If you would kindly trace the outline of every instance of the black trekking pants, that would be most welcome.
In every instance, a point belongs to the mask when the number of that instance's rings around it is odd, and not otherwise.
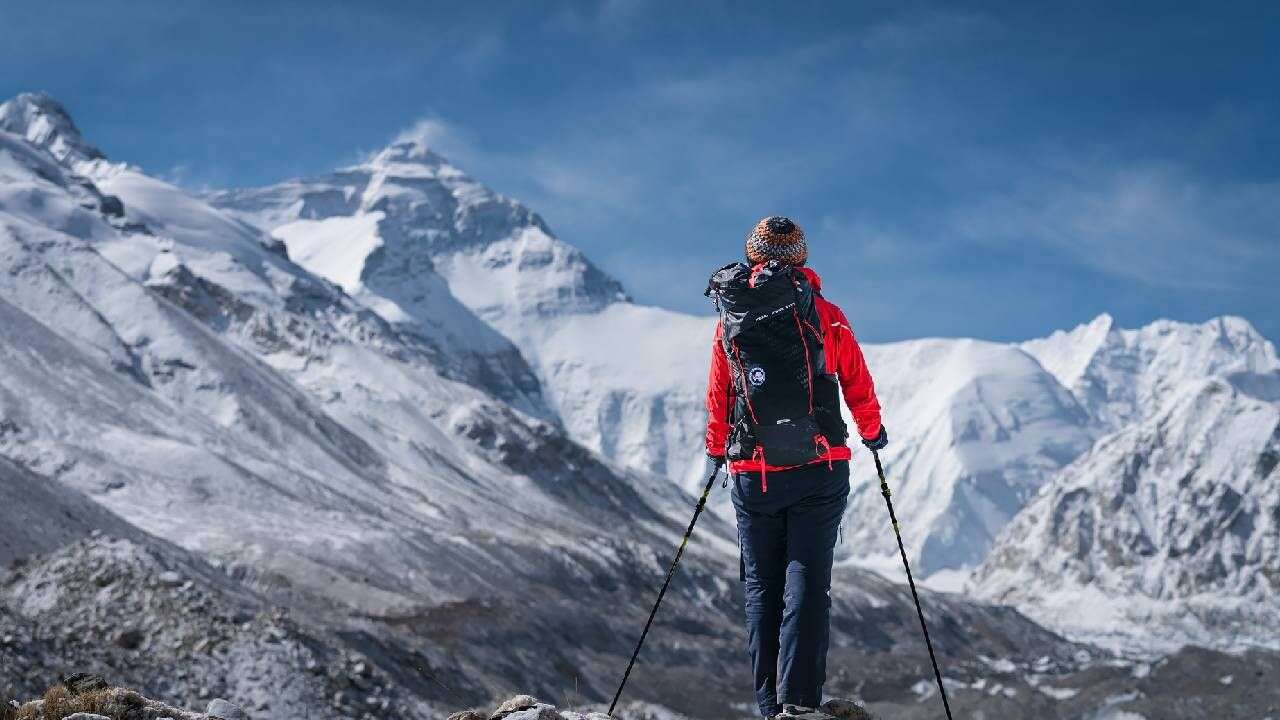
[[[749,649],[754,673],[756,697],[762,716],[778,714],[782,703],[816,708],[821,702],[826,669],[830,619],[830,588],[834,550],[849,491],[849,462],[840,460],[829,465],[824,462],[790,470],[768,473],[768,492],[762,492],[759,473],[736,473],[732,498],[736,511],[744,586]]]

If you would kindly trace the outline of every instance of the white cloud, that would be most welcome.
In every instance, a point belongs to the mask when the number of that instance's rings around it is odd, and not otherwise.
[[[467,171],[474,171],[473,164],[481,164],[484,156],[473,133],[435,114],[430,114],[419,119],[392,138],[394,143],[415,142],[426,147],[449,160],[453,164]]]

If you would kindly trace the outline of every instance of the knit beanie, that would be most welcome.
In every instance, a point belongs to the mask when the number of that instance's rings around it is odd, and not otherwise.
[[[803,230],[790,219],[782,216],[770,216],[759,221],[748,235],[746,242],[746,257],[753,264],[763,263],[773,260],[796,266],[803,266],[807,259],[807,247]]]

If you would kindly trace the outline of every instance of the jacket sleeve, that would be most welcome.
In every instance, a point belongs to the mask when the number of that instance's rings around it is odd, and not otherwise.
[[[838,307],[832,306],[833,311],[830,318],[830,334],[835,344],[836,369],[845,401],[851,412],[860,436],[868,440],[877,438],[882,427],[880,406],[875,392],[874,383],[865,361],[863,354],[845,315]]]
[[[725,448],[730,426],[728,421],[730,409],[733,399],[729,365],[722,346],[722,327],[717,324],[713,343],[706,395],[708,418],[705,439],[706,450],[709,455],[717,457],[725,456]]]

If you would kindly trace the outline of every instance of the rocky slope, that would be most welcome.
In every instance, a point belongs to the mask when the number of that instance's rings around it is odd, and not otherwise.
[[[396,688],[361,652],[359,643],[337,638],[313,627],[310,631],[254,588],[261,581],[241,568],[211,565],[197,556],[139,530],[73,490],[0,460],[0,525],[5,554],[0,575],[0,695],[28,698],[38,694],[60,677],[86,668],[157,698],[188,707],[206,704],[213,697],[232,697],[245,706],[280,718],[334,712],[357,718],[368,710],[386,710],[399,717],[429,717],[422,703]]]

